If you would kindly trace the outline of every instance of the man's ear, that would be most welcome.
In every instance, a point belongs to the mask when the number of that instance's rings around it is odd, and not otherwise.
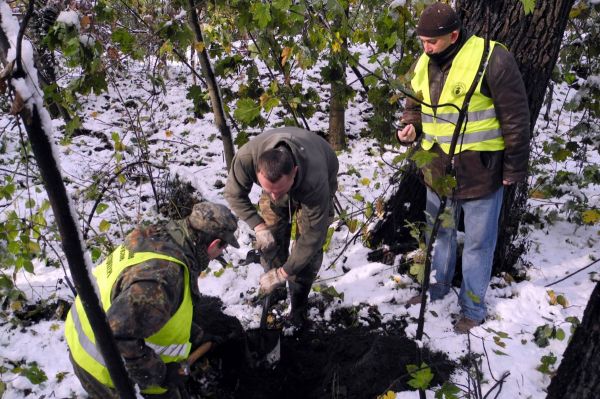
[[[215,251],[216,251],[220,249],[221,239],[215,239],[208,245],[207,250],[207,252],[210,254]]]
[[[451,44],[453,44],[458,40],[459,34],[459,30],[454,30],[456,31],[452,31],[451,34],[450,38],[451,40]]]

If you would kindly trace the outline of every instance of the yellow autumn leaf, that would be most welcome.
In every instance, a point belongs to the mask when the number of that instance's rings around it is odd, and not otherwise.
[[[548,290],[547,293],[549,297],[549,304],[551,305],[555,305],[557,304],[557,300],[555,292],[552,290]]]
[[[15,311],[19,311],[22,309],[23,305],[21,301],[15,301],[10,304],[10,306],[11,310]]]
[[[204,42],[196,42],[194,46],[194,47],[198,54],[199,53],[203,52],[205,48],[205,46]]]
[[[388,100],[389,104],[393,104],[397,102],[400,98],[401,97],[400,94],[395,94]]]
[[[584,211],[582,214],[582,219],[585,224],[588,224],[592,225],[598,223],[600,220],[600,213],[598,210],[592,209],[590,210]]]
[[[339,53],[341,50],[341,43],[336,41],[332,43],[332,51],[335,53]]]
[[[271,97],[269,94],[265,93],[264,93],[260,96],[259,101],[260,99],[260,105],[262,108]]]
[[[91,112],[91,114],[92,118],[96,118],[98,116],[98,112],[96,111],[95,111]]]
[[[171,130],[166,130],[165,132],[165,136],[168,138],[172,137],[173,133]]]
[[[231,44],[228,44],[224,46],[224,48],[227,54],[230,54],[232,50],[232,48]]]
[[[286,63],[288,59],[291,54],[292,49],[289,47],[284,47],[282,51],[281,58],[281,64],[283,67]]]
[[[535,190],[530,193],[530,197],[536,199],[545,199],[546,197],[546,196],[542,191],[538,190]]]

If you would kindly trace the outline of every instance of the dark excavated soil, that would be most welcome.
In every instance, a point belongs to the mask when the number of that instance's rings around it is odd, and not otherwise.
[[[419,363],[419,350],[415,342],[403,335],[403,323],[397,323],[391,328],[378,322],[377,318],[373,318],[373,325],[356,325],[355,320],[348,316],[358,313],[342,310],[334,313],[329,325],[313,325],[311,329],[292,336],[281,336],[281,359],[275,367],[253,367],[248,360],[246,338],[235,339],[223,344],[197,365],[197,378],[188,388],[193,397],[212,398],[242,398],[246,399],[273,398],[334,398],[338,399],[355,398],[375,398],[388,390],[396,391],[410,389],[406,365]],[[447,380],[455,367],[442,353],[431,353],[423,348],[420,358],[431,367],[434,374],[433,387]],[[210,320],[213,328],[218,329],[227,324],[231,327],[237,320],[221,313],[218,300],[211,299],[202,313]],[[206,330],[212,327],[206,324]],[[257,332],[250,332],[254,337]]]

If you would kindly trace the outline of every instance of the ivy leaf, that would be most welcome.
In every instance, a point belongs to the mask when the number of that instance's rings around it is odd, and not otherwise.
[[[241,122],[249,125],[256,119],[260,116],[260,106],[255,103],[252,99],[247,98],[243,98],[238,101],[236,110],[234,112],[234,117]]]

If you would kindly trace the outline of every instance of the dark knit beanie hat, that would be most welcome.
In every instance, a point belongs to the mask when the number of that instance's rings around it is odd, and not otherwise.
[[[419,36],[432,37],[437,37],[442,36],[460,28],[460,22],[454,10],[449,5],[439,2],[437,2],[425,8],[420,17],[417,26],[416,31]]]

